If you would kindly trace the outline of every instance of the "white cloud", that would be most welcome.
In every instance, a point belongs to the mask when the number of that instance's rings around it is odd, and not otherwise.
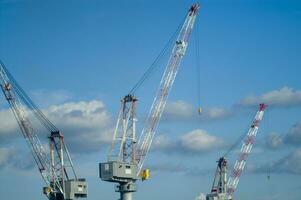
[[[67,103],[59,105],[51,106],[45,111],[46,114],[49,118],[58,128],[62,130],[66,138],[66,142],[70,147],[73,152],[81,153],[85,153],[99,151],[103,146],[111,141],[113,132],[112,127],[112,121],[111,117],[106,108],[103,102],[94,100],[86,102],[84,101],[73,103]]]
[[[166,118],[167,120],[176,119],[191,119],[193,116],[194,110],[192,105],[184,101],[180,100],[176,101],[167,103],[163,116],[163,118]]]
[[[289,131],[287,135],[286,133],[284,140],[286,144],[296,145],[297,146],[301,145],[301,122],[296,123]]]
[[[273,133],[269,134],[266,138],[266,146],[271,149],[278,149],[283,146],[284,143],[283,138],[280,134],[276,133]]]
[[[291,153],[281,158],[275,162],[263,164],[254,166],[256,165],[249,166],[249,170],[253,172],[262,173],[266,173],[268,169],[271,173],[280,173],[297,174],[301,174],[301,148],[297,149]]]
[[[212,119],[210,120],[225,118],[231,115],[230,111],[227,110],[223,108],[213,107],[206,110],[205,108],[204,113],[205,114],[201,114],[201,117],[203,117],[203,119]]]
[[[271,106],[282,107],[297,106],[301,105],[301,90],[295,90],[291,88],[287,87],[284,87],[278,90],[274,90],[261,95],[262,96],[256,96],[252,95],[244,99],[240,102],[240,105],[247,106],[253,106],[257,105],[261,103],[265,103]]]
[[[180,154],[187,153],[200,153],[209,152],[215,149],[217,149],[221,147],[224,147],[225,142],[221,139],[208,133],[207,131],[199,129],[197,129],[190,132],[186,133],[181,136],[177,138],[171,138],[166,135],[161,135],[155,138],[154,142],[153,147],[152,149],[166,153],[182,153]]]
[[[156,135],[154,142],[153,140],[152,149],[157,150],[163,150],[165,151],[173,148],[174,146],[174,142],[166,135],[158,135],[157,137]]]
[[[30,93],[35,103],[41,107],[47,107],[51,105],[64,103],[72,98],[72,96],[70,92],[63,90],[50,91],[48,90],[36,90],[32,92],[30,92]]]
[[[72,152],[82,153],[86,153],[98,151],[106,144],[110,142],[112,138],[112,119],[103,102],[93,100],[95,101],[89,101],[73,102],[50,106],[50,107],[44,109],[43,111],[53,124],[61,130],[65,137],[66,144]],[[10,109],[4,109],[0,111],[1,132],[0,139],[13,141],[16,137],[22,136],[16,121],[11,113]],[[43,135],[44,132],[37,126],[33,127],[40,133],[40,137],[46,139],[47,135]]]
[[[201,152],[210,151],[214,149],[216,149],[224,145],[224,144],[223,140],[215,136],[211,135],[207,132],[205,130],[197,129],[196,129],[180,137],[180,144],[184,151],[193,152]]]
[[[0,168],[4,168],[7,167],[16,169],[20,169],[25,170],[32,169],[34,166],[34,161],[32,157],[29,153],[29,152],[25,150],[21,151],[20,149],[4,147],[2,148],[0,148]]]
[[[11,110],[9,109],[2,109],[4,110],[0,110],[0,124],[1,122],[0,136],[1,140],[5,139],[5,137],[15,137],[17,134],[18,125],[15,119]]]
[[[172,102],[168,102],[162,118],[163,121],[205,121],[221,119],[231,116],[231,112],[226,109],[217,107],[203,108],[203,111],[200,113],[198,113],[198,110],[190,104],[182,100]]]
[[[1,168],[7,165],[12,157],[16,154],[16,153],[15,149],[5,148],[0,148],[0,168]]]
[[[297,150],[293,152],[287,156],[280,160],[272,166],[276,171],[291,173],[296,174],[301,174],[301,149],[297,149]]]
[[[268,148],[273,149],[278,149],[289,146],[300,146],[301,144],[301,122],[299,122],[295,124],[291,127],[287,133],[285,134],[272,133],[268,135],[265,142]]]
[[[75,126],[78,128],[96,128],[94,127],[102,128],[108,126],[111,122],[111,118],[108,113],[103,102],[94,100],[87,102],[83,101],[79,102],[65,103],[65,104],[50,106],[46,111],[45,109],[45,113],[52,121],[52,122],[58,126],[62,125],[64,127],[68,127]]]

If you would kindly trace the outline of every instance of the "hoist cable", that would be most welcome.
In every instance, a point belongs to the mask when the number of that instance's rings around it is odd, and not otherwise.
[[[195,25],[196,32],[195,33],[195,51],[196,63],[196,67],[197,85],[197,100],[198,106],[200,109],[201,105],[201,72],[200,67],[201,69],[200,55],[200,51],[199,30],[198,20],[197,18]]]
[[[182,23],[180,23],[180,24],[176,30],[168,41],[165,45],[164,47],[159,54],[155,59],[153,62],[147,69],[139,80],[132,88],[128,94],[134,94],[143,84],[150,76],[158,66],[158,64],[159,62],[166,53],[171,45],[175,38],[178,34],[180,32],[181,28],[185,21],[185,18],[184,18]]]
[[[58,130],[53,123],[49,121],[49,120],[35,104],[32,100],[25,92],[14,78],[10,73],[2,62],[1,61],[1,65],[5,72],[10,82],[10,84],[12,84],[14,90],[18,96],[23,102],[33,113],[36,117],[41,123],[44,127],[50,131],[58,131]]]

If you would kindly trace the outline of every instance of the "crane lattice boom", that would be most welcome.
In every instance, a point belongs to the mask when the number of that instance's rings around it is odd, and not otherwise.
[[[16,93],[9,78],[9,75],[3,65],[1,64],[0,72],[1,80],[1,88],[6,99],[10,105],[13,113],[18,123],[20,128],[23,135],[30,147],[37,165],[42,176],[47,185],[49,185],[52,179],[49,172],[50,172],[49,166],[50,162],[47,156],[46,157],[46,152],[44,148],[26,115],[25,114],[24,106],[23,106]]]
[[[267,106],[266,104],[260,104],[259,109],[256,114],[255,118],[247,134],[246,138],[243,143],[241,148],[239,157],[235,163],[234,168],[227,184],[227,193],[228,199],[232,199],[233,193],[234,193],[236,189],[241,175],[245,167],[246,163],[248,157],[251,152],[257,133],[259,126],[264,114],[265,110]]]
[[[176,77],[178,70],[179,66],[188,46],[188,41],[190,37],[195,21],[199,9],[199,5],[195,4],[190,8],[187,16],[185,21],[181,29],[175,45],[173,49],[164,73],[161,80],[159,88],[153,102],[143,130],[140,136],[138,143],[138,173],[140,172],[143,166],[146,157],[151,146],[152,141],[154,137],[157,127],[163,112],[166,104],[168,95]]]
[[[86,185],[84,179],[78,180],[74,169],[72,161],[67,148],[65,144],[63,135],[60,132],[46,117],[19,85],[1,61],[0,64],[0,86],[5,97],[9,104],[11,109],[25,139],[26,140],[31,151],[40,173],[46,185],[43,189],[45,194],[49,200],[56,200],[73,199],[75,196],[80,197],[86,197],[86,188],[79,192],[77,192],[75,187],[81,185]],[[30,110],[46,130],[47,129],[50,133],[49,138],[49,151],[46,151],[37,134],[33,126],[29,117],[29,114]],[[72,188],[68,187],[68,191],[66,194],[66,185],[74,187]]]

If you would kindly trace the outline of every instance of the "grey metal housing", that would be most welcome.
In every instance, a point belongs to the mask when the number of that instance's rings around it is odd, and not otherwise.
[[[128,163],[116,161],[108,161],[110,162],[100,163],[99,166],[99,173],[100,177],[103,181],[114,182],[126,182],[136,180],[138,179],[137,174],[137,169],[138,171],[137,165],[132,163]]]
[[[77,198],[86,198],[87,196],[87,191],[88,185],[85,179],[80,179],[76,180],[69,180],[65,181],[65,199],[67,200],[71,200]]]

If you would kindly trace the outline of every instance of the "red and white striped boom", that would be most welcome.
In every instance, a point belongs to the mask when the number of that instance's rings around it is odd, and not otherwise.
[[[239,156],[236,162],[235,163],[234,168],[227,184],[227,193],[228,199],[232,199],[233,193],[234,193],[236,189],[241,175],[245,167],[246,163],[248,157],[251,152],[258,130],[259,126],[264,114],[265,110],[268,106],[265,104],[260,104],[254,120],[252,124],[242,145]]]

